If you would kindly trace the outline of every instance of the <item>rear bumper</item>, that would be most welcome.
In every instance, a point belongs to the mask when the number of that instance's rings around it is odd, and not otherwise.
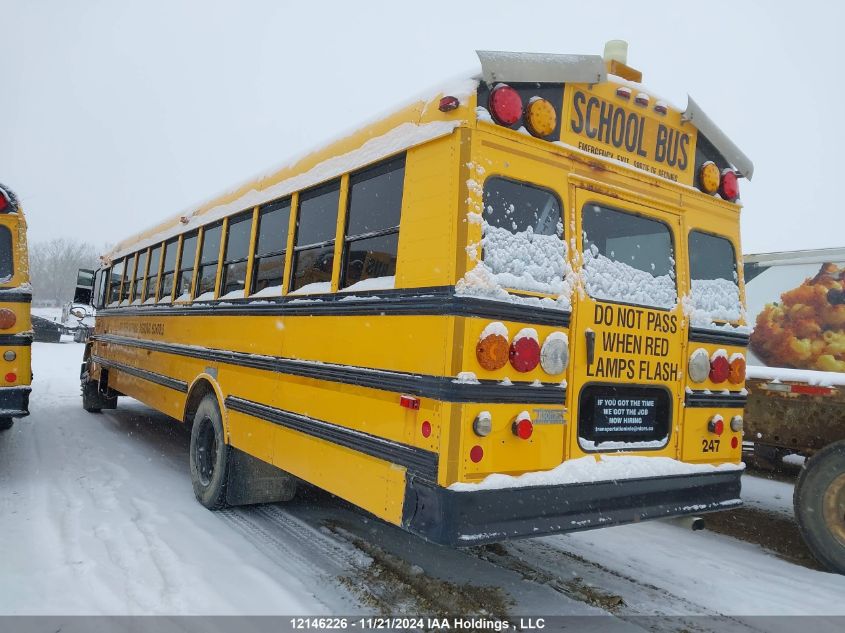
[[[28,407],[31,388],[26,385],[21,387],[6,387],[0,388],[0,417],[10,417],[17,418],[24,417],[29,415]]]
[[[643,520],[693,515],[741,506],[740,494],[742,470],[564,485],[527,487],[463,492],[453,491],[420,479],[408,478],[403,512],[403,527],[431,542],[455,547],[472,545],[639,522]]]

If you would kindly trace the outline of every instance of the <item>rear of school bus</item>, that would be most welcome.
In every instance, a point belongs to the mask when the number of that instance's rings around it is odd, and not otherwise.
[[[0,431],[11,427],[14,419],[27,416],[29,401],[31,378],[30,352],[32,340],[30,317],[31,291],[29,280],[28,255],[26,237],[26,223],[16,197],[11,190],[0,184]]]
[[[444,406],[438,485],[408,476],[402,525],[440,544],[466,545],[713,511],[740,505],[742,415],[747,331],[743,322],[737,175],[751,176],[752,165],[692,101],[683,113],[641,87],[639,73],[618,60],[584,57],[481,53],[483,76],[469,110],[475,109],[475,123],[460,131],[461,190],[458,216],[457,315],[454,321],[453,383],[465,395]]]

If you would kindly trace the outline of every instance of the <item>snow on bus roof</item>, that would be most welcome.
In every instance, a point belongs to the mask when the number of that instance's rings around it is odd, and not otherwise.
[[[451,95],[466,103],[469,97],[474,94],[482,75],[476,70],[447,81],[414,97],[385,113],[378,114],[369,121],[341,133],[318,148],[292,158],[267,172],[221,194],[202,204],[194,206],[119,243],[103,257],[108,262],[173,237],[186,231],[215,221],[234,213],[277,199],[367,165],[409,148],[449,134],[466,119],[433,120],[423,123],[422,119],[440,96]],[[299,174],[295,172],[331,148],[352,140],[369,126],[385,123],[387,117],[399,115],[404,112],[409,115],[415,112],[417,122],[406,121],[346,152],[318,162]],[[529,55],[534,61],[541,60],[546,65],[558,63],[565,58],[571,68],[592,68],[595,64],[590,56]],[[522,72],[525,53],[485,52],[509,60],[505,67],[511,72]],[[641,84],[613,75],[602,75],[599,80],[645,89]],[[695,110],[704,123],[711,124],[705,115]],[[653,91],[647,90],[652,96],[658,97]],[[519,77],[514,76],[510,81],[518,81]],[[565,145],[569,150],[579,149]],[[285,178],[285,172],[292,174]]]
[[[113,260],[173,237],[186,231],[215,221],[234,213],[277,199],[367,165],[394,154],[450,133],[464,121],[458,119],[421,123],[405,122],[345,153],[325,159],[303,172],[278,180],[285,171],[294,172],[297,166],[306,162],[334,144],[348,140],[367,127],[405,110],[416,110],[419,119],[440,96],[449,95],[465,100],[477,90],[478,79],[467,79],[465,74],[461,79],[453,79],[406,101],[402,105],[374,117],[370,121],[340,133],[336,137],[317,148],[298,155],[203,204],[195,206],[127,239],[120,242],[105,256],[105,260]]]

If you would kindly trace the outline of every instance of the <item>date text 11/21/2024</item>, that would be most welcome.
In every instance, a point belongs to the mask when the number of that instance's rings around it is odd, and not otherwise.
[[[295,617],[290,619],[291,630],[301,630],[322,631],[351,629],[397,631],[428,630],[471,631],[486,630],[498,632],[508,630],[520,631],[541,630],[546,629],[546,619],[539,617],[519,617],[514,622],[504,619],[472,617],[404,617],[373,616],[356,618],[342,617]]]

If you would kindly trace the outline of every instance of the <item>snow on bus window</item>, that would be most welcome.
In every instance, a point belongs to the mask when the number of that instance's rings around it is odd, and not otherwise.
[[[583,217],[584,246],[583,259],[583,277],[586,290],[593,298],[661,308],[672,308],[677,302],[672,235],[668,226],[659,221],[593,204],[584,206]]]
[[[571,271],[566,259],[566,245],[564,241],[560,202],[554,193],[538,186],[491,176],[485,181],[483,189],[483,211],[481,215],[471,214],[471,221],[480,221],[482,225],[481,262],[458,284],[458,290],[463,293],[489,296],[493,298],[509,298],[506,289],[521,290],[561,296],[556,302],[549,300],[541,301],[544,305],[551,301],[555,307],[570,308]]]
[[[719,321],[726,322],[734,322],[743,318],[738,281],[735,249],[728,239],[698,231],[691,231],[689,235],[690,294],[685,303],[685,309],[693,326],[707,326]]]

